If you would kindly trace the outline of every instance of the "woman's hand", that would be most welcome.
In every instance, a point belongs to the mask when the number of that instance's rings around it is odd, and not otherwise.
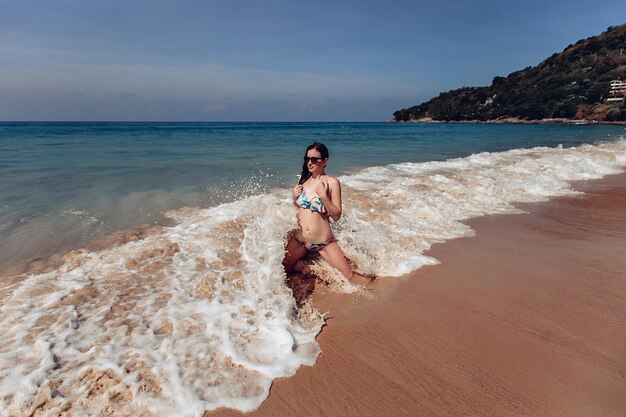
[[[298,184],[293,188],[292,193],[292,199],[295,201],[302,193],[303,189],[303,185],[302,184]]]
[[[322,181],[320,181],[317,185],[315,189],[315,191],[320,199],[328,197],[328,184]]]

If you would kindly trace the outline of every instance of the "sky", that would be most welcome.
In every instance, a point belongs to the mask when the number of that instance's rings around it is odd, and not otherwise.
[[[580,39],[599,34],[609,26],[626,23],[626,1],[556,0],[552,1],[464,0],[412,1],[189,0],[185,1],[139,0],[125,1],[109,0],[0,0],[0,120],[127,121],[382,121],[392,119],[395,110],[416,105],[444,91],[465,86],[489,85],[494,76],[502,76],[539,62]]]

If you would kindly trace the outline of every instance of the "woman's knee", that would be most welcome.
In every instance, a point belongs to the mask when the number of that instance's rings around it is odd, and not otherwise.
[[[341,266],[343,267],[339,269],[342,274],[345,278],[349,280],[353,278],[354,273],[347,262],[344,257],[345,263],[346,264]]]
[[[340,248],[336,242],[333,242],[321,251],[320,250],[320,255],[332,266],[338,270],[343,276],[350,280],[353,276],[353,272],[348,262]]]

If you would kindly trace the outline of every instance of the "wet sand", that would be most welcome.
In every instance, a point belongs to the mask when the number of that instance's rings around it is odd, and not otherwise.
[[[385,279],[374,283],[367,295],[335,295],[316,287],[315,304],[321,311],[329,311],[327,325],[318,337],[323,352],[314,367],[302,367],[294,377],[274,381],[269,399],[250,416],[511,416],[624,416],[626,401],[626,173],[595,181],[578,183],[575,187],[588,193],[580,197],[559,198],[546,203],[522,205],[529,214],[483,217],[469,222],[477,235],[436,245],[429,253],[443,264],[427,267],[399,279]],[[241,412],[223,409],[205,415],[234,416]]]

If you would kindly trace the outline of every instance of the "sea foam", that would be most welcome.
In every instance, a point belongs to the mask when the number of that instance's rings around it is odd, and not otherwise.
[[[281,265],[286,235],[297,225],[288,190],[282,189],[207,209],[186,208],[168,213],[178,223],[172,227],[163,227],[143,239],[95,252],[76,251],[66,255],[64,265],[51,272],[8,280],[0,290],[0,416],[60,415],[199,416],[205,411],[227,406],[247,412],[259,406],[268,395],[273,379],[293,375],[301,365],[313,365],[321,350],[315,339],[323,323],[323,316],[311,307],[297,308]],[[626,163],[626,140],[569,148],[537,148],[478,154],[441,162],[407,163],[371,168],[341,178],[344,195],[344,216],[334,227],[336,238],[357,272],[381,277],[398,276],[439,261],[424,254],[435,243],[474,233],[463,221],[487,214],[519,212],[514,203],[542,201],[550,197],[576,194],[568,182],[575,180],[592,179],[619,172]],[[354,289],[318,257],[304,262],[305,266],[346,292]]]

